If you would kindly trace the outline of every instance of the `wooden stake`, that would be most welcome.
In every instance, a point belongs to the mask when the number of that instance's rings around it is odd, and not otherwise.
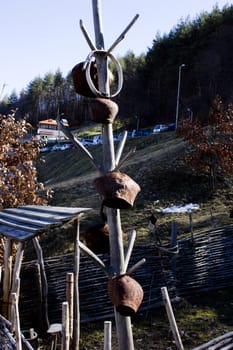
[[[176,221],[172,221],[172,225],[171,240],[171,246],[172,252],[177,246],[177,223]],[[174,279],[175,282],[176,280],[176,263],[177,257],[175,253],[172,257],[171,262],[172,272]]]
[[[112,349],[111,344],[112,329],[112,325],[111,321],[105,321],[104,324],[104,350],[110,350]]]
[[[22,350],[21,334],[20,329],[19,313],[18,308],[18,298],[16,293],[12,293],[11,295],[12,303],[14,307],[14,321],[15,329],[16,345],[16,349],[18,350]]]
[[[39,241],[37,237],[34,237],[33,239],[33,243],[37,256],[38,263],[40,268],[41,283],[42,291],[42,305],[44,306],[43,308],[44,320],[46,329],[48,329],[49,325],[48,310],[48,286],[46,274],[44,264],[43,252],[41,247],[39,243]]]
[[[69,329],[70,337],[73,338],[73,321],[74,295],[74,274],[72,273],[67,273],[66,276],[66,299],[68,303],[69,307]]]
[[[11,297],[11,299],[10,297],[12,303],[12,295],[16,293],[16,297],[15,302],[18,303],[20,287],[20,272],[23,258],[24,250],[24,243],[20,242],[18,244],[17,250],[14,267],[12,277]],[[13,324],[13,317],[14,316],[10,315],[10,320]],[[14,311],[16,307],[17,308],[16,312],[18,310],[18,306],[17,304],[14,308]]]
[[[173,312],[170,300],[167,289],[166,287],[162,287],[161,290],[163,299],[168,317],[170,325],[175,341],[176,345],[178,350],[184,350],[184,349],[179,333],[175,318]]]
[[[62,305],[62,350],[69,350],[70,348],[70,341],[69,324],[69,307],[68,302],[63,302]]]
[[[3,300],[2,313],[4,317],[9,318],[9,314],[10,310],[8,310],[8,306],[9,302],[11,285],[12,273],[12,254],[11,250],[12,240],[8,238],[6,238],[4,250],[4,269],[3,288]]]

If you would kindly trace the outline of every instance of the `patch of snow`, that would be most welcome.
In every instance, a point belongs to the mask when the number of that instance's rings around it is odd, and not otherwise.
[[[189,213],[195,210],[199,210],[200,208],[201,207],[197,204],[189,203],[190,204],[174,206],[168,207],[164,209],[162,209],[162,213],[166,214],[169,213]]]

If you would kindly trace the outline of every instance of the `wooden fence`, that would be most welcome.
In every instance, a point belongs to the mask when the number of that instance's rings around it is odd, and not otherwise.
[[[135,247],[131,258],[130,265],[134,264],[143,258],[146,258],[146,263],[132,275],[142,286],[144,291],[144,298],[139,312],[162,304],[161,287],[166,286],[171,299],[202,291],[224,288],[233,285],[233,225],[224,227],[194,235],[194,241],[188,238],[178,241],[178,252],[175,256],[164,251],[155,246]],[[107,294],[107,279],[103,272],[87,257],[81,254],[79,284],[80,302],[81,322],[88,322],[93,320],[104,319],[113,316],[113,308]],[[48,302],[50,323],[61,322],[62,310],[62,303],[66,298],[66,272],[73,272],[73,253],[45,259],[45,266],[49,289]],[[40,330],[41,311],[40,297],[37,274],[40,272],[35,261],[23,264],[21,280],[20,314],[22,327],[26,329],[31,327]],[[108,265],[110,257],[101,255],[101,259]]]

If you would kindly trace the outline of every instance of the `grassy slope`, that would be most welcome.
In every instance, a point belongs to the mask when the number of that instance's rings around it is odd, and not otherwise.
[[[195,173],[184,167],[181,160],[186,146],[182,140],[176,138],[173,132],[127,140],[124,154],[136,147],[136,150],[120,169],[133,178],[140,185],[141,190],[136,199],[134,209],[127,211],[121,211],[123,229],[127,230],[133,227],[137,229],[138,243],[148,241],[148,217],[150,213],[173,204],[199,203],[201,210],[193,214],[195,232],[209,228],[214,225],[218,226],[232,222],[229,217],[229,212],[232,206],[233,191],[232,179],[224,179],[219,176],[215,193],[211,195],[207,176]],[[99,215],[100,199],[92,183],[94,178],[98,176],[97,172],[89,160],[78,148],[71,151],[55,152],[45,155],[45,164],[38,166],[39,178],[47,187],[53,189],[54,195],[50,204],[93,208],[92,215],[84,219],[96,222]],[[181,235],[186,234],[189,228],[188,215],[183,215],[158,216],[158,224],[164,239],[170,232],[170,224],[171,220],[177,219]],[[96,146],[90,150],[99,163],[102,163],[102,146]]]
[[[191,172],[183,166],[181,160],[185,147],[183,142],[175,137],[174,133],[167,133],[162,135],[156,135],[128,140],[124,153],[133,148],[137,148],[136,152],[130,157],[121,170],[131,176],[141,187],[141,191],[136,199],[134,209],[121,212],[123,230],[127,232],[133,228],[137,230],[137,237],[136,244],[148,244],[152,241],[148,231],[148,216],[159,208],[170,206],[171,204],[198,203],[201,208],[199,212],[193,214],[194,228],[196,233],[211,227],[232,223],[229,214],[232,204],[233,193],[232,188],[232,180],[219,178],[215,194],[211,195],[209,190],[207,177]],[[50,204],[83,207],[93,207],[92,212],[83,218],[81,229],[99,220],[100,199],[92,183],[97,174],[89,160],[78,150],[47,154],[45,158],[47,163],[38,167],[40,180],[54,190],[54,196]],[[212,338],[232,329],[233,321],[229,306],[233,304],[232,289],[224,291],[219,291],[198,296],[183,300],[178,304],[174,306],[177,321],[185,349],[190,349]],[[133,320],[135,343],[135,350],[170,349],[175,349],[175,347],[165,311],[162,307],[144,315],[138,315],[137,319]],[[81,331],[81,344],[80,349],[98,349],[103,348],[103,323],[94,323],[84,327]],[[158,228],[163,240],[166,241],[170,236],[170,229],[171,221],[177,219],[180,237],[189,233],[189,223],[187,214],[180,215],[158,215]],[[69,251],[72,247],[72,234],[66,234],[65,245],[63,233],[58,233],[56,241],[51,242],[44,237],[45,244],[50,254],[54,254]],[[102,160],[102,149],[100,145],[91,150],[100,163]]]

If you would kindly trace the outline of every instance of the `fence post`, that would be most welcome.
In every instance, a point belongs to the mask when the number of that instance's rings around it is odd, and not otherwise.
[[[177,245],[177,231],[178,233],[177,227],[177,223],[176,221],[172,221],[171,236],[171,248],[174,253],[171,260],[172,273],[175,283],[176,281],[176,256],[175,252]]]
[[[69,307],[68,302],[63,302],[62,305],[62,350],[69,350],[70,348],[70,341],[69,324]]]
[[[179,333],[175,318],[173,312],[169,297],[168,292],[166,287],[162,287],[161,290],[163,299],[168,317],[170,325],[175,341],[176,345],[178,350],[184,350],[184,349]]]
[[[111,324],[112,326],[111,321],[105,321],[104,324],[104,350],[111,350],[111,330],[112,332]]]
[[[69,307],[69,327],[70,337],[73,338],[73,317],[74,299],[74,274],[72,273],[67,273],[66,276],[66,299],[68,303]]]

